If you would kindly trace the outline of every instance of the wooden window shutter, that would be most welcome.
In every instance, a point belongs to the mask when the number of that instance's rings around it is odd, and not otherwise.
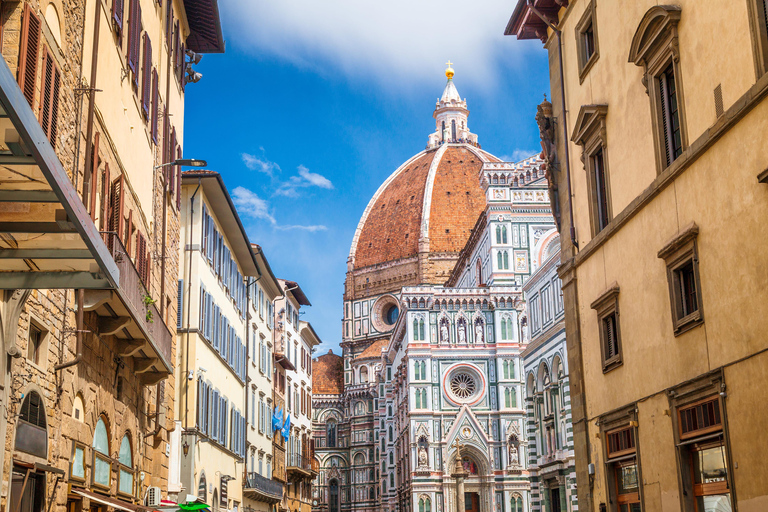
[[[130,14],[128,32],[128,38],[127,59],[129,70],[135,73],[137,69],[137,59],[134,53],[136,34],[135,28],[137,27],[139,18],[137,14],[137,8],[140,0],[130,0]]]
[[[176,204],[177,212],[180,208],[181,204],[181,166],[174,166],[176,169]],[[180,146],[177,146],[177,158],[181,159],[182,155],[182,150]]]
[[[167,5],[166,12],[166,20],[165,29],[166,43],[168,48],[169,54],[172,52],[172,39],[173,17],[172,0],[169,0],[166,5]]]
[[[116,233],[119,240],[123,239],[124,226],[123,219],[124,197],[124,178],[122,174],[112,183],[111,199],[112,203],[109,231]],[[114,234],[110,237],[110,241],[115,236]]]
[[[134,72],[133,77],[133,84],[137,89],[139,86],[139,64],[140,54],[141,36],[143,30],[141,20],[141,6],[139,0],[133,0],[132,5],[134,5],[132,13],[134,17],[131,22],[131,31],[132,37],[129,51],[131,55],[129,61],[129,68],[132,60],[133,66],[131,69]]]
[[[112,5],[112,19],[113,23],[116,28],[118,35],[121,35],[123,27],[124,11],[124,0],[113,0]]]
[[[136,255],[136,265],[139,275],[141,281],[144,282],[145,280],[144,275],[144,271],[145,267],[144,262],[145,249],[144,244],[145,244],[143,235],[140,231],[138,234],[137,232]]]
[[[109,164],[107,163],[102,174],[101,201],[100,228],[101,231],[106,231],[110,229],[111,223],[109,217],[111,212],[110,189],[111,182]]]
[[[90,177],[89,190],[89,212],[92,220],[95,221],[96,217],[96,195],[98,187],[98,177],[99,155],[99,142],[100,136],[99,132],[96,132],[94,138],[92,152]]]
[[[35,93],[37,68],[41,31],[41,24],[40,20],[33,11],[29,3],[25,3],[22,23],[21,40],[18,64],[18,82],[26,99],[31,106],[33,106]]]
[[[41,125],[50,142],[55,148],[55,144],[57,133],[57,127],[59,100],[59,94],[61,78],[60,72],[54,61],[50,52],[46,50],[44,56],[43,71],[41,87],[41,107],[39,112]]]
[[[174,24],[174,32],[173,53],[174,69],[178,68],[179,53],[181,41],[180,38],[180,32],[179,34],[180,28],[179,22],[177,19]]]
[[[142,68],[141,98],[142,108],[142,112],[144,119],[149,119],[150,107],[151,81],[151,66],[152,52],[151,41],[148,34],[146,31],[143,35],[144,56]]]
[[[152,94],[151,127],[151,136],[154,143],[156,146],[158,143],[158,116],[159,108],[158,75],[157,71],[154,67],[152,70]]]
[[[182,93],[185,88],[185,49],[185,45],[183,42],[181,45],[181,49],[180,56],[181,54],[179,65],[179,80],[181,87]]]

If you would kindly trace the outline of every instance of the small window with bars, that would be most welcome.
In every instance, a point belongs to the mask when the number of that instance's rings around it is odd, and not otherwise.
[[[597,314],[603,369],[604,374],[622,364],[621,336],[620,333],[618,300],[619,286],[615,283],[601,294],[591,305],[592,309],[596,310]]]
[[[679,408],[678,413],[679,430],[681,439],[687,439],[717,432],[722,431],[722,424],[719,397],[711,397],[688,406]]]
[[[606,433],[606,440],[607,458],[612,459],[635,453],[636,449],[635,444],[635,436],[633,427],[627,426],[622,428],[615,430]]]

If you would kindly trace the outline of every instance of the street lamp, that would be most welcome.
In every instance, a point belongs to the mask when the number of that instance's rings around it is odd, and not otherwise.
[[[168,166],[176,166],[174,165],[193,167],[204,167],[208,166],[207,161],[198,159],[178,159],[171,162],[159,165],[154,167],[156,169]]]

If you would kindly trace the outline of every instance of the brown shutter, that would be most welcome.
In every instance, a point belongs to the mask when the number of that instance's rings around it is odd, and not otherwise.
[[[137,68],[137,63],[134,55],[135,31],[137,24],[138,17],[136,13],[139,0],[130,0],[129,15],[130,13],[129,21],[128,36],[127,59],[129,70],[135,73]]]
[[[151,67],[152,51],[151,42],[148,33],[143,33],[144,49],[144,56],[142,70],[141,98],[142,108],[142,112],[144,119],[149,119],[150,98],[151,90]]]
[[[139,87],[139,68],[140,48],[142,31],[141,14],[141,6],[139,0],[131,0],[131,10],[129,46],[128,50],[129,56],[129,67],[133,73],[133,81],[134,87]]]
[[[168,49],[170,55],[173,49],[172,46],[172,36],[173,20],[173,16],[172,1],[170,0],[167,2],[166,15],[165,34],[166,38],[166,42]]]
[[[33,107],[35,93],[39,46],[40,43],[41,25],[40,21],[33,11],[29,3],[26,3],[24,7],[21,36],[21,40],[18,64],[18,82],[28,103]]]
[[[181,45],[181,50],[180,55],[181,55],[179,63],[179,80],[181,87],[183,93],[185,86],[185,81],[186,83],[185,76],[185,45],[183,42]]]
[[[142,232],[137,233],[136,249],[135,266],[139,275],[140,280],[143,282],[145,281],[144,273],[145,267],[144,255],[145,256],[144,238]]]
[[[112,183],[111,200],[111,207],[109,231],[116,233],[119,240],[123,240],[124,225],[123,220],[124,196],[124,179],[122,174]],[[114,234],[110,237],[110,241],[115,236]]]
[[[123,26],[124,12],[124,0],[113,0],[112,7],[112,19],[115,26],[117,29],[118,36],[122,33]]]
[[[174,75],[176,69],[178,66],[179,53],[181,41],[180,38],[180,27],[179,22],[180,21],[176,20],[174,26],[174,40],[173,49],[174,71]]]
[[[152,72],[152,94],[151,127],[151,136],[153,141],[157,146],[158,142],[158,113],[159,109],[158,76],[157,70],[153,67]]]
[[[57,125],[59,98],[61,75],[56,65],[50,52],[47,49],[44,54],[41,89],[40,112],[39,110],[40,123],[46,135],[54,148],[57,134]]]
[[[92,220],[95,221],[96,217],[96,200],[98,180],[99,152],[99,142],[100,136],[99,132],[95,132],[91,161],[92,165],[90,174],[89,195],[89,212]]]
[[[177,211],[180,210],[181,202],[181,166],[174,166],[176,169],[176,181],[177,179],[176,188],[176,205]],[[177,146],[177,158],[181,159],[182,155],[182,150],[180,146]]]
[[[101,201],[100,228],[101,231],[106,231],[110,229],[111,223],[109,217],[111,212],[110,189],[111,181],[109,168],[109,164],[105,163],[105,168],[102,174]]]

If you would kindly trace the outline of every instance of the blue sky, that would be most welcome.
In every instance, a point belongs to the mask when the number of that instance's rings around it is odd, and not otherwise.
[[[336,354],[341,337],[342,296],[349,248],[359,218],[378,186],[405,160],[425,148],[428,134],[434,130],[433,108],[445,85],[445,61],[454,62],[456,89],[469,102],[469,128],[478,135],[483,148],[502,158],[519,160],[539,150],[538,131],[534,119],[537,105],[549,91],[546,53],[538,41],[524,42],[502,35],[514,2],[486,0],[467,11],[468,1],[392,0],[385,2],[287,0],[219,1],[227,50],[224,55],[206,55],[195,68],[204,75],[200,83],[187,85],[184,156],[207,159],[210,169],[222,173],[252,242],[261,244],[277,277],[298,281],[312,303],[302,318],[311,322],[323,341],[317,355],[332,348]]]

